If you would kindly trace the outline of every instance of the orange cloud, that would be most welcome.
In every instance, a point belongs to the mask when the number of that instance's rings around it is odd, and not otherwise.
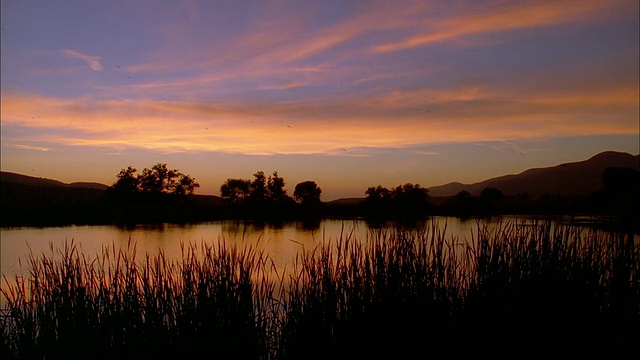
[[[33,147],[34,141],[74,146],[93,146],[118,148],[137,147],[166,152],[184,151],[193,152],[213,151],[248,154],[341,154],[334,149],[365,147],[403,147],[412,145],[445,142],[470,142],[539,137],[615,134],[638,134],[637,90],[621,88],[591,93],[537,94],[517,98],[509,93],[475,87],[470,87],[461,91],[424,92],[395,91],[372,98],[363,98],[266,104],[243,102],[214,103],[196,102],[132,100],[122,101],[95,101],[87,99],[64,99],[3,94],[2,105],[2,127],[14,126],[54,130],[57,137],[51,138],[51,130],[40,136],[36,130],[29,138],[14,139],[13,143]],[[439,98],[428,107],[420,105],[428,95]]]
[[[45,147],[28,145],[22,144],[18,144],[14,146],[15,148],[27,150],[32,150],[44,152],[48,152],[51,151],[50,149]]]
[[[382,52],[402,50],[437,42],[454,39],[468,35],[485,34],[527,28],[549,26],[569,22],[589,20],[600,20],[609,11],[623,11],[628,10],[637,12],[637,6],[633,2],[622,0],[603,1],[595,0],[587,1],[550,1],[516,2],[512,5],[493,7],[481,13],[426,22],[424,31],[420,34],[411,36],[402,40],[377,46],[372,49],[376,52]]]

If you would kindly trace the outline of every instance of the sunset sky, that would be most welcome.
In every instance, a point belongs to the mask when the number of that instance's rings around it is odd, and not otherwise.
[[[226,178],[252,179],[255,171],[279,172],[290,195],[297,182],[315,180],[325,201],[343,197],[362,197],[369,186],[394,187],[408,182],[428,187],[455,181],[471,183],[532,168],[584,160],[605,150],[639,153],[639,15],[638,0],[532,1],[279,1],[138,0],[134,1],[1,0],[1,170],[68,182],[89,181],[112,185],[120,169],[132,166],[140,170],[160,162],[194,177],[201,185],[196,194],[217,194]]]

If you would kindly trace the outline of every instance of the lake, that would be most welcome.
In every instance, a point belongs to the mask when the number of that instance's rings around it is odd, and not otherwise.
[[[63,249],[65,242],[72,241],[82,253],[92,258],[101,253],[103,247],[123,249],[134,245],[139,259],[146,253],[153,255],[162,250],[168,259],[180,259],[182,245],[216,245],[223,241],[227,246],[235,245],[239,247],[251,246],[255,249],[262,251],[270,257],[278,269],[292,266],[298,253],[303,249],[310,250],[324,242],[335,241],[349,237],[357,241],[365,241],[376,231],[384,231],[385,229],[371,229],[364,220],[323,220],[312,229],[299,222],[286,223],[280,226],[268,225],[261,226],[237,221],[219,221],[184,225],[170,224],[123,226],[94,226],[34,227],[0,228],[2,282],[5,276],[11,280],[16,274],[28,274],[28,256],[31,251],[34,255],[47,254],[56,251]],[[478,223],[475,219],[464,221],[455,217],[434,217],[418,225],[439,231],[445,231],[446,239],[455,238],[462,243],[470,239],[477,229]],[[507,222],[522,222],[531,219],[513,216],[505,216],[479,222],[492,226]]]
[[[473,262],[449,262],[451,250],[465,252],[466,249],[463,245],[477,238],[477,231],[479,225],[481,231],[486,224],[489,231],[489,240],[494,229],[498,239],[514,240],[502,249],[511,248],[509,245],[514,244],[526,254],[530,254],[523,246],[520,235],[524,235],[522,238],[528,239],[526,235],[530,231],[537,240],[532,243],[537,246],[544,242],[547,236],[537,231],[541,229],[530,226],[535,219],[522,217],[498,217],[489,220],[476,221],[461,221],[459,218],[436,217],[418,224],[418,226],[409,230],[418,236],[409,236],[407,239],[415,239],[417,244],[421,243],[420,236],[425,233],[423,240],[431,238],[430,234],[436,234],[436,238],[442,237],[438,233],[444,233],[444,239],[451,241],[439,250],[428,245],[421,248],[428,252],[419,252],[420,259],[429,258],[432,250],[445,255],[439,268],[416,266],[417,273],[412,265],[421,265],[418,263],[404,262],[404,259],[412,259],[411,252],[400,252],[400,262],[390,267],[387,273],[383,264],[381,272],[372,272],[372,283],[362,281],[367,276],[350,278],[348,274],[338,272],[336,280],[327,287],[328,291],[322,290],[325,278],[321,269],[317,278],[314,275],[316,268],[312,268],[312,272],[303,273],[298,277],[283,277],[283,286],[264,280],[273,280],[257,272],[258,286],[249,293],[250,315],[253,320],[257,313],[262,319],[268,320],[265,332],[257,332],[264,335],[265,342],[271,347],[282,338],[291,349],[286,351],[308,351],[307,348],[317,348],[334,342],[325,342],[324,331],[316,331],[319,328],[327,330],[335,325],[340,329],[349,331],[336,332],[336,344],[350,344],[352,333],[370,334],[365,336],[375,338],[381,333],[405,344],[437,338],[431,345],[444,343],[454,338],[449,335],[452,330],[450,320],[456,319],[455,331],[461,331],[461,338],[472,338],[478,342],[468,348],[487,348],[485,342],[494,343],[496,338],[506,340],[506,345],[511,344],[510,341],[525,340],[527,349],[547,342],[537,338],[538,334],[550,334],[547,339],[559,339],[567,333],[579,334],[576,338],[595,339],[594,334],[598,336],[613,334],[614,337],[603,339],[607,349],[621,345],[619,341],[626,333],[614,334],[615,329],[630,329],[633,319],[626,319],[615,314],[627,313],[626,301],[610,302],[618,292],[609,290],[616,286],[624,290],[637,288],[632,282],[611,282],[606,275],[624,252],[614,251],[621,248],[613,243],[609,237],[591,237],[594,234],[586,227],[578,229],[559,228],[558,234],[571,234],[566,238],[567,241],[579,240],[583,244],[596,244],[595,247],[559,247],[561,255],[573,254],[561,262],[566,265],[576,264],[568,267],[560,267],[557,273],[552,271],[552,274],[560,275],[557,282],[554,276],[548,277],[546,270],[542,272],[543,284],[536,281],[519,283],[526,285],[522,293],[527,296],[512,298],[509,291],[504,299],[501,292],[492,293],[491,288],[480,288],[488,298],[479,302],[476,298],[475,306],[472,306],[468,310],[460,307],[469,298],[472,305],[474,297],[459,298],[458,296],[450,297],[450,290],[445,293],[430,290],[424,292],[423,284],[439,279],[427,287],[437,285],[436,289],[453,289],[455,294],[466,291],[468,285],[466,275],[483,276],[486,271],[467,273],[467,266],[473,266]],[[214,249],[219,244],[244,248],[249,246],[267,254],[274,262],[275,270],[292,268],[302,250],[312,250],[317,246],[346,239],[361,243],[388,232],[390,236],[381,239],[390,239],[392,245],[395,238],[393,235],[394,227],[370,228],[367,222],[358,220],[324,220],[310,228],[301,223],[287,223],[280,226],[267,225],[265,227],[231,220],[184,225],[160,224],[161,225],[121,227],[121,226],[65,226],[65,227],[47,227],[47,228],[22,227],[0,229],[1,246],[2,245],[2,272],[11,282],[14,275],[29,275],[27,262],[30,252],[36,255],[44,254],[51,258],[52,251],[57,260],[56,252],[64,248],[65,243],[73,241],[78,250],[87,257],[89,262],[96,256],[99,258],[102,251],[110,248],[128,251],[135,247],[138,261],[144,261],[145,254],[156,254],[161,250],[167,259],[178,260],[181,258],[183,245],[211,245]],[[197,283],[198,289],[204,285],[205,292],[182,292],[180,282],[171,282],[173,267],[161,267],[170,271],[158,270],[162,280],[168,279],[167,284],[174,284],[164,288],[153,284],[163,284],[145,277],[139,285],[152,283],[141,291],[143,288],[133,287],[133,292],[127,292],[131,279],[116,275],[114,284],[121,284],[104,297],[90,297],[89,307],[80,306],[76,315],[82,316],[81,319],[101,319],[94,329],[103,332],[94,337],[86,336],[86,342],[78,342],[89,347],[105,346],[105,351],[118,351],[118,346],[111,348],[102,339],[119,339],[128,345],[129,337],[120,338],[122,334],[134,334],[131,339],[139,339],[138,336],[154,334],[152,337],[142,337],[152,342],[143,341],[137,344],[145,345],[138,350],[148,352],[145,344],[156,344],[154,341],[165,341],[165,339],[173,339],[168,343],[176,344],[176,351],[191,349],[194,343],[210,350],[209,339],[203,343],[181,342],[186,338],[180,334],[189,334],[193,324],[200,326],[200,331],[207,331],[199,320],[201,314],[220,314],[219,309],[223,309],[222,314],[227,314],[216,321],[240,313],[239,322],[220,322],[219,324],[232,324],[234,330],[230,331],[222,327],[219,334],[235,334],[237,323],[247,323],[242,311],[236,311],[242,307],[241,295],[224,286],[221,294],[216,291],[218,282],[206,277],[198,277],[205,281]],[[44,324],[57,322],[47,322],[47,319],[65,319],[66,308],[75,295],[83,292],[72,292],[70,297],[51,292],[58,300],[45,303],[50,305],[45,307],[51,311],[42,317]],[[59,327],[63,335],[59,339],[72,339],[73,344],[78,344],[76,339],[94,331],[78,330],[74,327]],[[596,310],[614,305],[621,309],[607,314],[614,317],[601,323],[589,320],[574,322],[576,314],[586,319],[600,319],[603,315]],[[299,322],[303,325],[293,327],[276,325],[283,321],[283,324],[297,324],[303,314],[295,306],[288,307],[300,300],[307,306],[302,308],[306,314],[311,313],[310,322]],[[151,297],[151,307],[145,309],[149,312],[134,312],[140,316],[132,316],[130,310],[149,300],[145,294],[156,294],[154,291],[160,288],[159,297]],[[497,312],[492,304],[505,304],[505,301],[516,299],[515,307],[509,306],[506,312]],[[370,318],[376,321],[357,320],[363,305],[368,304],[368,314],[379,314]],[[314,290],[308,296],[306,292],[288,292],[299,285],[311,284],[311,289],[318,289],[319,295]],[[504,267],[508,279],[522,275],[523,267],[516,267],[512,271]],[[245,344],[231,342],[238,337],[225,338],[224,344],[236,344],[228,345],[230,349],[245,348]],[[533,272],[525,272],[525,279],[536,278],[537,261],[532,261],[530,268]],[[328,312],[328,327],[324,328],[324,320],[314,321],[328,309],[334,309],[336,313]],[[565,273],[579,276],[577,282],[562,282]],[[342,319],[355,319],[352,323],[335,322],[337,318],[331,316],[340,314],[348,316]],[[586,260],[586,264],[594,264],[595,273],[584,271],[581,260]],[[108,274],[98,270],[97,277],[91,277],[91,284],[100,284],[100,276]],[[423,307],[421,302],[408,301],[419,295],[421,299],[429,300],[428,304],[432,305]],[[441,312],[444,309],[448,313],[457,309],[455,314],[464,314],[464,317],[454,316],[450,319]],[[199,294],[208,294],[206,300],[193,307],[194,301],[199,301]],[[493,279],[495,274],[490,270],[482,282]],[[287,338],[304,339],[299,349],[299,342],[287,342]],[[542,261],[542,269],[546,269],[547,258],[544,256],[537,259]],[[232,307],[230,311],[226,306],[231,303],[234,304],[237,299],[240,307]],[[402,301],[402,315],[398,316],[398,301]],[[510,264],[509,252],[501,259],[506,261],[504,264]],[[487,337],[479,337],[475,329],[486,329],[481,333]],[[208,299],[218,299],[217,296],[223,295],[220,302],[205,301]],[[228,289],[233,302],[228,302],[225,297]],[[182,319],[181,321],[164,323],[164,319]],[[59,343],[61,347],[75,346],[62,341]],[[324,306],[324,299],[331,299],[329,308]],[[524,319],[521,324],[511,322],[512,319]],[[624,336],[623,344],[634,344]],[[96,288],[89,286],[92,294],[97,295]],[[456,344],[447,342],[444,348],[450,348]],[[273,292],[263,290],[274,284]],[[222,278],[220,284],[227,284],[228,278]],[[540,324],[552,324],[552,326],[543,326],[543,331],[540,331]],[[539,299],[544,299],[539,310],[537,304]],[[92,309],[91,316],[86,316],[86,309]],[[342,259],[351,259],[347,251]],[[419,326],[427,319],[429,326]],[[592,344],[585,340],[582,348]],[[501,256],[501,250],[490,251]],[[371,293],[369,285],[377,284]],[[393,249],[407,248],[398,243],[400,247],[391,247]],[[531,316],[531,309],[536,309],[533,319]],[[629,261],[632,270],[638,268]],[[340,292],[334,294],[333,285]],[[153,320],[145,321],[147,314]],[[555,227],[559,222],[556,220],[551,225]],[[119,324],[118,327],[111,327],[109,324]],[[381,299],[390,299],[389,302],[382,302]],[[122,324],[128,324],[124,332]],[[111,301],[101,302],[114,296]],[[630,301],[631,307],[638,302]],[[254,323],[249,330],[255,331]],[[443,331],[438,328],[438,325],[444,326]],[[443,335],[442,338],[434,337],[437,334]],[[398,290],[398,295],[389,296]],[[27,293],[27,304],[31,304]],[[420,332],[416,338],[416,327]],[[379,262],[374,269],[380,269]],[[561,321],[557,314],[563,314]],[[571,343],[571,349],[574,351],[574,343]],[[178,304],[177,307],[164,305]],[[190,279],[191,271],[185,279]],[[540,291],[540,296],[532,296]],[[564,314],[574,314],[565,318]],[[220,266],[225,267],[224,259]],[[545,282],[552,281],[548,287]],[[458,242],[451,247],[452,241]],[[562,249],[571,251],[566,254]],[[260,304],[256,309],[251,306]],[[122,321],[129,318],[132,322]],[[564,218],[559,224],[565,224]],[[153,268],[147,274],[153,274]],[[594,299],[598,299],[598,303],[593,303]],[[511,225],[518,225],[516,230]],[[397,319],[404,319],[400,324]],[[42,332],[44,334],[50,333],[47,330]],[[356,260],[356,264],[364,264]],[[0,300],[0,308],[4,308]],[[578,219],[584,225],[583,219]],[[276,311],[275,317],[271,311]],[[483,314],[489,314],[486,319]],[[605,327],[598,324],[608,324]],[[86,325],[85,321],[78,322]],[[596,251],[603,248],[603,252]],[[49,343],[41,339],[42,343]]]
[[[366,222],[361,220],[322,220],[317,227],[309,228],[298,222],[286,223],[280,226],[266,225],[262,226],[235,221],[220,221],[183,225],[169,224],[124,226],[72,226],[39,228],[35,227],[6,228],[0,229],[2,270],[3,275],[12,278],[14,274],[23,274],[28,271],[27,259],[31,251],[34,255],[51,254],[51,245],[56,249],[63,249],[65,242],[73,241],[80,251],[86,255],[92,256],[101,252],[104,246],[126,249],[128,245],[135,244],[138,256],[146,253],[155,254],[161,249],[168,258],[175,259],[181,258],[181,244],[216,244],[223,242],[227,245],[235,245],[239,247],[251,246],[268,254],[280,268],[293,263],[298,252],[303,249],[310,249],[324,242],[333,241],[350,236],[355,240],[364,241],[372,232]],[[427,222],[436,224],[439,229],[446,230],[447,237],[470,238],[471,231],[476,229],[476,220],[464,221],[451,217],[436,217]]]

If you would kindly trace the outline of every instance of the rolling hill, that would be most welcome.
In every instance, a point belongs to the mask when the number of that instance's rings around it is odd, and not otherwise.
[[[39,177],[35,177],[11,172],[0,171],[0,182],[5,192],[1,198],[6,201],[10,199],[17,201],[21,199],[28,202],[35,202],[43,200],[43,198],[49,199],[56,198],[67,199],[72,198],[81,200],[84,199],[94,199],[101,196],[109,186],[98,182],[80,182],[66,183],[52,179]],[[198,203],[207,206],[215,206],[223,203],[222,197],[212,195],[193,195],[191,198]]]
[[[640,171],[640,156],[622,152],[607,151],[595,155],[587,160],[561,164],[549,167],[529,169],[520,173],[501,176],[470,184],[465,184],[458,182],[454,182],[428,188],[430,195],[434,198],[447,198],[455,195],[461,191],[466,191],[477,197],[485,188],[490,187],[499,189],[506,195],[528,194],[533,200],[543,194],[549,194],[563,196],[588,195],[602,188],[602,174],[606,168],[611,167],[631,168]],[[355,205],[365,198],[349,198],[331,201],[327,204],[343,205],[348,204]]]
[[[6,183],[11,183],[31,186],[50,187],[59,187],[84,188],[102,190],[106,190],[109,185],[93,182],[80,182],[66,183],[56,180],[46,178],[29,176],[11,172],[2,171],[0,174],[0,181]]]
[[[551,194],[563,196],[571,196],[591,193],[602,187],[602,172],[609,167],[619,167],[632,168],[640,172],[640,155],[633,155],[621,152],[607,151],[595,155],[587,160],[562,164],[550,167],[529,169],[520,173],[501,176],[470,184],[455,182],[428,188],[432,197],[447,197],[452,196],[463,190],[468,192],[475,196],[479,195],[481,191],[487,187],[499,188],[505,195],[512,195],[528,193],[531,197],[536,198],[543,194]],[[0,174],[0,182],[29,186],[70,188],[102,190],[108,189],[108,185],[92,182],[83,182],[65,183],[51,179],[30,176],[3,171]],[[221,197],[210,195],[195,195],[200,200],[212,204],[221,204]],[[358,203],[363,198],[351,198],[347,199],[338,199],[327,203],[339,205]]]
[[[479,195],[482,190],[488,187],[500,189],[506,195],[514,195],[528,193],[531,197],[536,198],[543,194],[551,194],[563,196],[569,196],[589,194],[602,187],[602,174],[607,167],[615,167],[632,168],[640,172],[640,155],[632,155],[627,153],[608,151],[598,154],[584,161],[565,163],[556,166],[530,169],[518,174],[507,175],[493,178],[471,184],[465,184],[454,182],[429,188],[430,195],[436,197],[452,196],[463,190],[468,192],[475,196]]]

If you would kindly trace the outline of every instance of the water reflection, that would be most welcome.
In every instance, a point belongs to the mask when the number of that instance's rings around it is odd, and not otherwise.
[[[389,223],[379,224],[371,224],[361,220],[324,220],[313,224],[297,222],[277,224],[250,223],[241,221],[222,221],[182,225],[170,224],[124,226],[77,226],[38,228],[10,228],[0,229],[2,265],[2,275],[11,278],[16,274],[28,274],[27,259],[31,251],[35,255],[52,253],[51,245],[55,251],[63,248],[65,242],[72,241],[85,256],[93,257],[101,253],[105,247],[119,249],[134,248],[140,259],[145,254],[154,255],[162,250],[168,259],[180,259],[185,246],[217,245],[244,247],[250,246],[254,249],[265,253],[271,258],[278,269],[292,266],[298,253],[302,250],[311,250],[320,244],[348,238],[354,241],[365,241],[370,237],[388,231],[395,230],[395,225]],[[462,243],[473,239],[478,226],[501,226],[505,223],[516,222],[521,225],[536,220],[519,217],[507,217],[479,220],[463,220],[452,217],[436,217],[423,222],[412,224],[408,229],[417,232],[436,232]]]

